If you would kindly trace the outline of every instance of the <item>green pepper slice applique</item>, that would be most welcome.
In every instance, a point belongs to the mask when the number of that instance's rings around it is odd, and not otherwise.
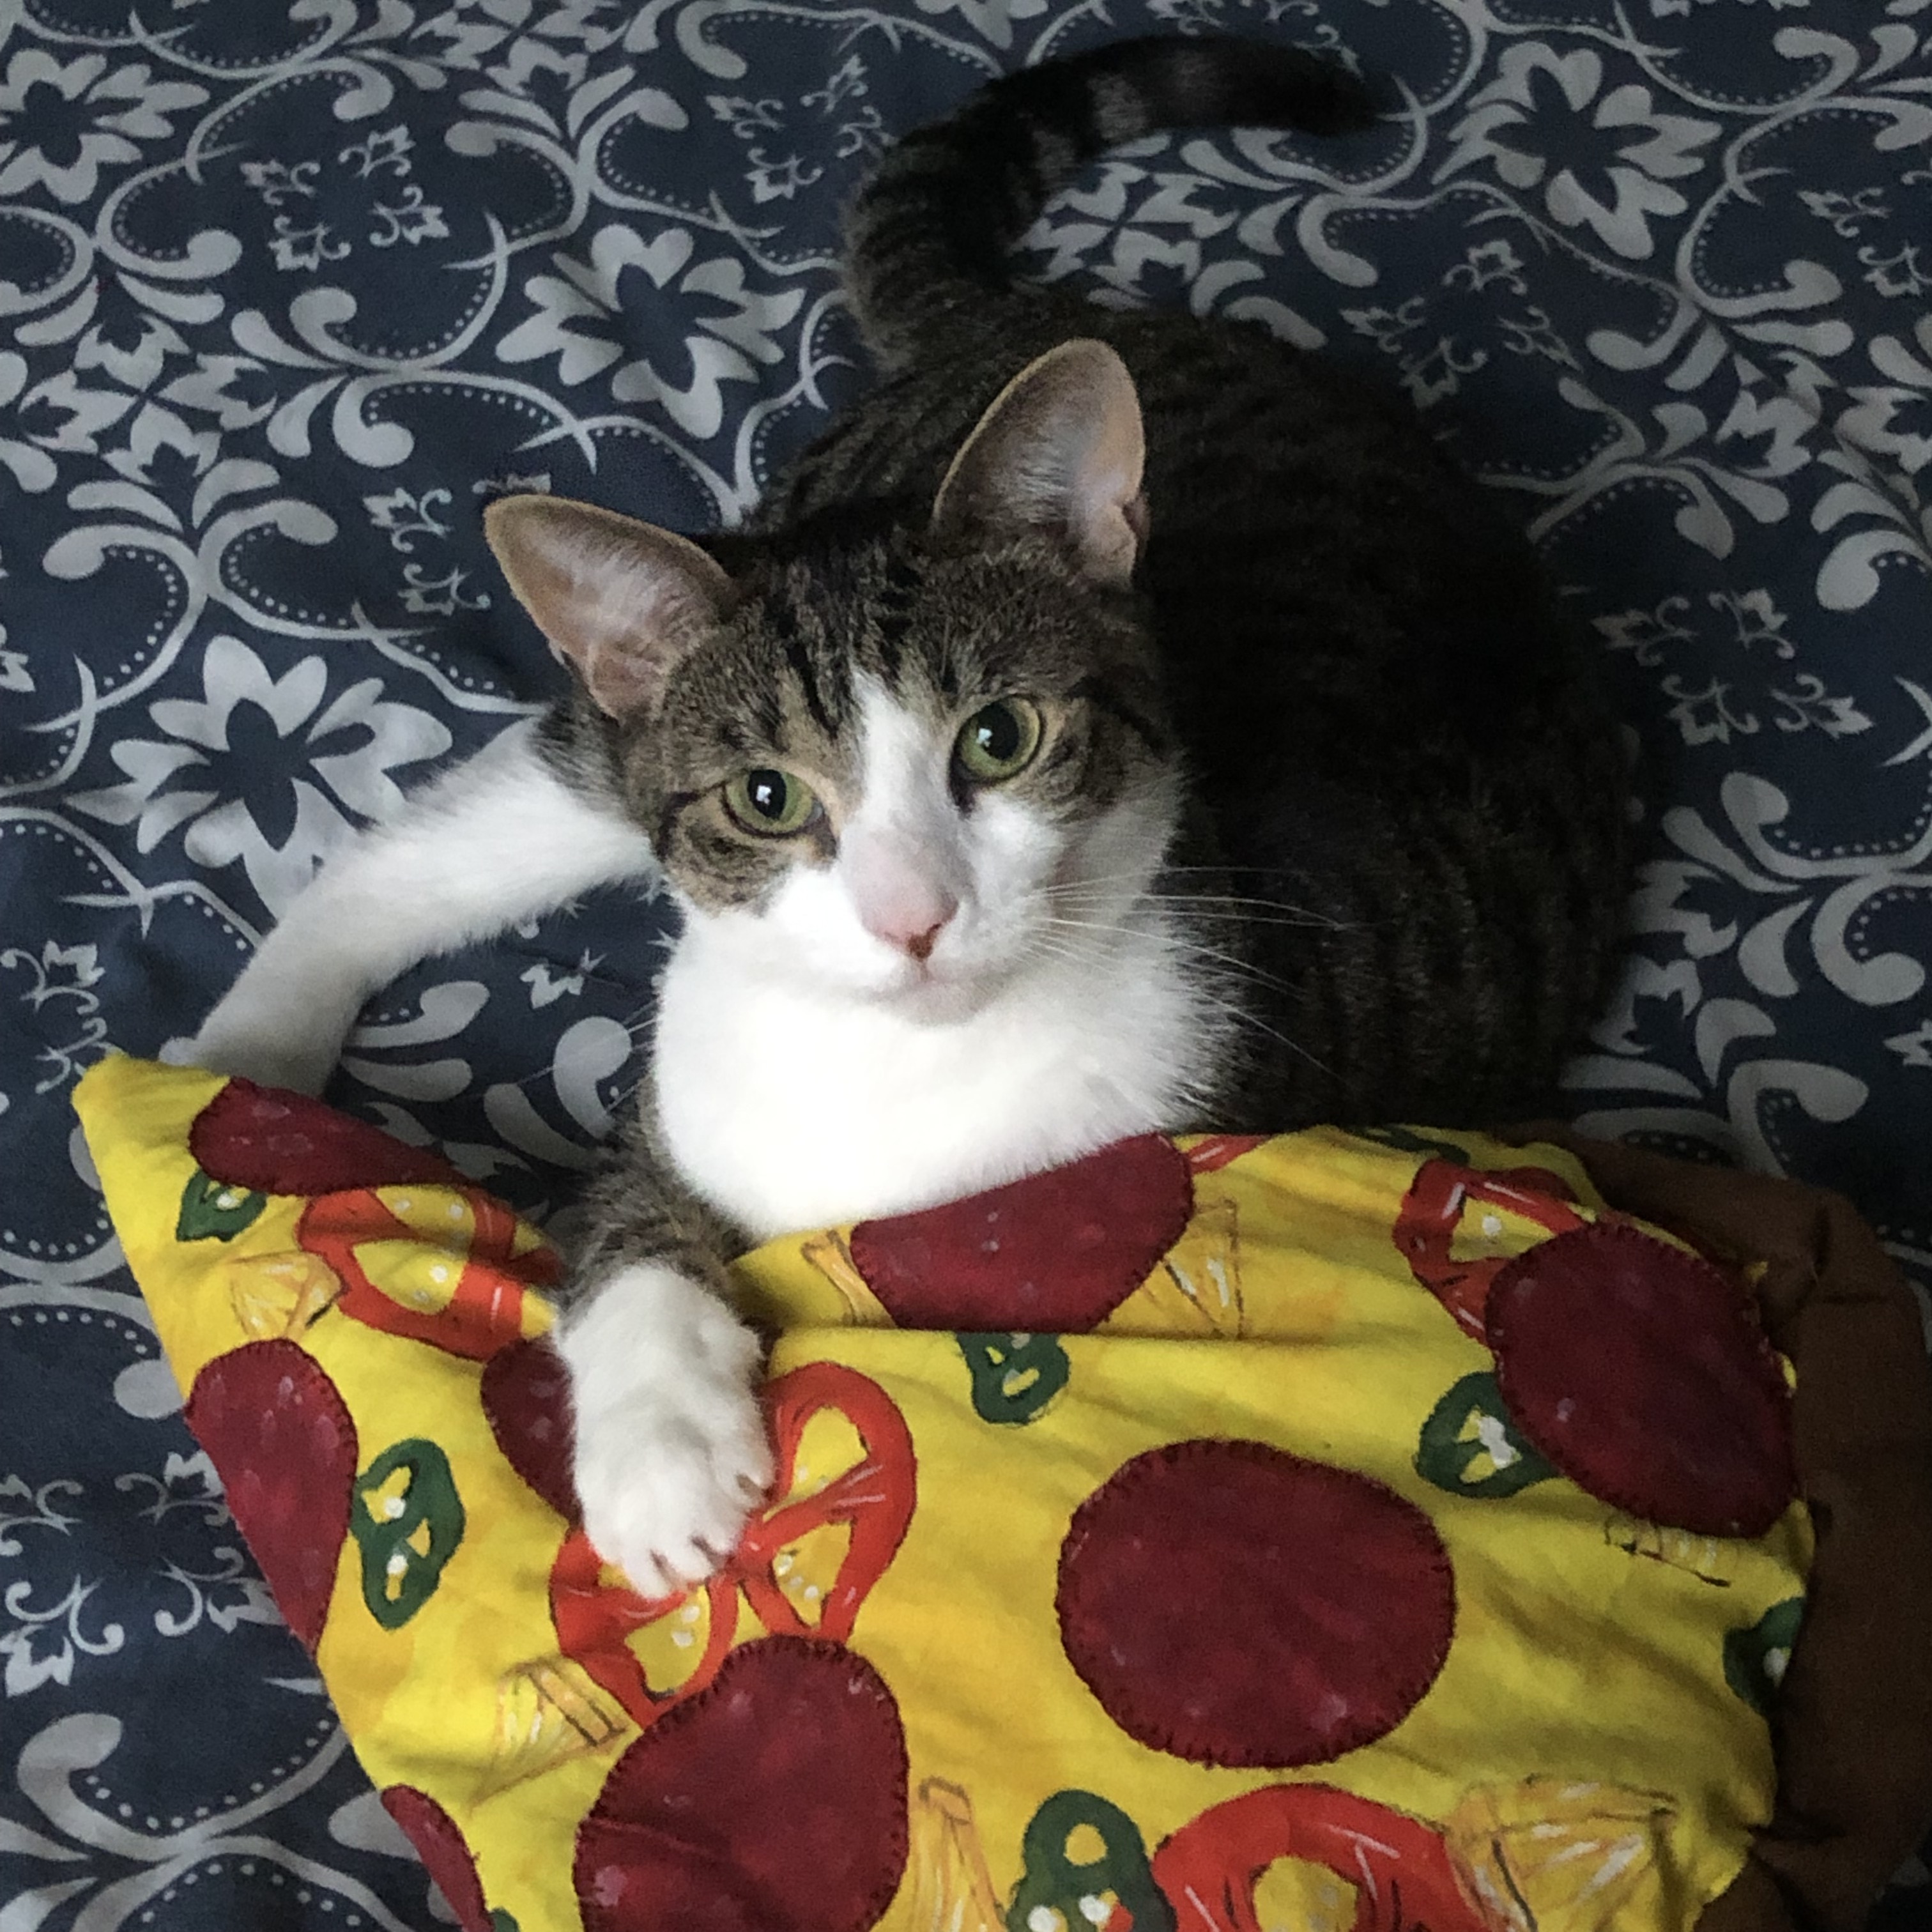
[[[212,1238],[229,1240],[254,1222],[267,1204],[265,1193],[218,1180],[199,1168],[188,1182],[182,1198],[175,1234],[176,1240],[188,1241]]]
[[[1468,1150],[1462,1145],[1433,1135],[1420,1134],[1400,1125],[1355,1127],[1349,1130],[1352,1137],[1402,1153],[1419,1154],[1446,1160],[1460,1166],[1472,1164]]]
[[[350,1526],[361,1553],[363,1593],[369,1611],[383,1628],[393,1630],[406,1624],[434,1593],[465,1531],[465,1515],[447,1457],[438,1445],[424,1438],[407,1438],[384,1451],[358,1480]]]
[[[1025,1424],[1034,1420],[1067,1383],[1072,1364],[1058,1336],[1044,1334],[956,1331],[956,1339],[971,1375],[973,1405],[981,1419],[995,1424]]]
[[[1426,1481],[1450,1494],[1480,1498],[1507,1498],[1558,1473],[1520,1434],[1504,1403],[1494,1372],[1479,1370],[1462,1378],[1442,1397],[1422,1426],[1414,1462],[1416,1470]]]
[[[1057,1917],[1056,1932],[1088,1932],[1088,1928],[1125,1922],[1136,1932],[1176,1932],[1174,1910],[1154,1882],[1142,1834],[1132,1820],[1112,1803],[1088,1791],[1067,1788],[1045,1799],[1024,1832],[1022,1850],[1023,1872],[1005,1916],[1009,1932],[1039,1932]],[[1076,1852],[1079,1839],[1100,1844],[1099,1856],[1084,1858]]]
[[[1804,1598],[1794,1595],[1774,1605],[1752,1626],[1728,1631],[1724,1640],[1723,1658],[1725,1679],[1732,1691],[1767,1720],[1770,1719],[1804,1612]]]

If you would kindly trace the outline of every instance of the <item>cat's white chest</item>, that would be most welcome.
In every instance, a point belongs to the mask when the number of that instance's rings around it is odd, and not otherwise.
[[[656,1106],[669,1153],[689,1184],[758,1238],[930,1205],[1053,1165],[1128,1134],[1184,1125],[1194,1096],[1209,1083],[1216,1040],[1202,1005],[1154,951],[1111,983],[1032,986],[964,1022],[925,1025],[892,1012],[744,977],[687,941],[674,955],[662,987],[655,1054]]]

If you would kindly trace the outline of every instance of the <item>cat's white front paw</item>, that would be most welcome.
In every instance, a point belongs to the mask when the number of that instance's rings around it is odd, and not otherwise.
[[[768,1435],[754,1388],[760,1352],[757,1339],[716,1293],[662,1264],[640,1264],[616,1270],[565,1321],[556,1343],[571,1370],[575,1434],[575,1482],[586,1532],[601,1556],[622,1570],[639,1593],[651,1598],[673,1594],[711,1576],[737,1546],[747,1520],[767,1490],[774,1472]]]

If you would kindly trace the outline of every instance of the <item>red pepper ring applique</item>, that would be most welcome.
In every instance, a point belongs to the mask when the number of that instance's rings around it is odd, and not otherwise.
[[[847,1641],[862,1605],[898,1551],[916,1501],[914,1454],[910,1431],[886,1390],[866,1377],[837,1363],[808,1364],[767,1384],[763,1394],[779,1472],[778,1499],[748,1526],[736,1552],[700,1591],[649,1600],[613,1576],[580,1527],[567,1536],[550,1573],[550,1603],[560,1645],[643,1726],[712,1682],[737,1636],[740,1591],[772,1635]],[[816,1621],[812,1622],[780,1582],[778,1558],[814,1531],[843,1525],[851,1536],[832,1584],[815,1598]],[[813,1415],[835,1408],[851,1424],[862,1444],[860,1460],[817,1489],[791,1498],[800,1442]],[[632,1638],[644,1631],[684,1649],[697,1646],[700,1619],[704,1622],[702,1649],[688,1670],[670,1684],[654,1685]]]
[[[607,1567],[580,1527],[566,1537],[550,1578],[550,1608],[561,1652],[578,1662],[641,1727],[712,1682],[737,1633],[738,1595],[736,1579],[728,1570],[711,1578],[698,1592],[682,1592],[667,1598],[647,1599],[621,1581],[606,1581]],[[694,1644],[692,1610],[705,1620],[703,1648],[686,1676],[662,1688],[652,1685],[643,1662],[627,1641],[634,1634],[675,1618],[682,1628],[668,1632],[673,1645],[687,1635]]]
[[[1472,1906],[1444,1840],[1430,1825],[1333,1786],[1294,1783],[1262,1787],[1208,1808],[1164,1840],[1150,1861],[1154,1878],[1168,1900],[1190,1909],[1187,1923],[1206,1932],[1263,1932],[1255,1900],[1256,1886],[1270,1864],[1288,1858],[1330,1870],[1357,1891],[1352,1932],[1486,1932],[1490,1922]]]
[[[848,1640],[860,1606],[896,1554],[910,1520],[916,1501],[915,1454],[909,1429],[886,1392],[868,1378],[838,1363],[820,1361],[806,1364],[770,1384],[764,1393],[778,1471],[778,1503],[750,1524],[728,1568],[741,1580],[746,1598],[767,1629],[775,1634]],[[781,1552],[815,1530],[831,1525],[849,1525],[851,1540],[830,1587],[816,1599],[816,1620],[808,1622],[780,1582],[775,1564]],[[791,1498],[800,1444],[812,1416],[826,1408],[839,1411],[855,1429],[864,1450],[860,1460],[820,1487]]]
[[[478,1189],[406,1184],[326,1194],[308,1202],[297,1224],[297,1241],[328,1263],[345,1285],[338,1307],[367,1325],[473,1360],[487,1360],[505,1346],[544,1331],[550,1322],[548,1307],[527,1291],[547,1287],[556,1280],[561,1264],[556,1251],[501,1203]],[[374,1250],[374,1270],[364,1265],[364,1250]]]
[[[1537,1166],[1485,1171],[1432,1158],[1418,1168],[1399,1210],[1393,1231],[1394,1242],[1417,1281],[1433,1294],[1464,1330],[1480,1342],[1486,1340],[1486,1308],[1490,1284],[1510,1256],[1503,1252],[1458,1258],[1450,1252],[1466,1211],[1472,1207],[1511,1212],[1558,1234],[1586,1225],[1585,1216],[1574,1206],[1574,1191],[1559,1175]],[[1500,1222],[1484,1232],[1500,1234]]]
[[[1268,1143],[1270,1136],[1251,1134],[1225,1134],[1208,1136],[1186,1150],[1186,1160],[1190,1172],[1196,1175],[1217,1172]]]

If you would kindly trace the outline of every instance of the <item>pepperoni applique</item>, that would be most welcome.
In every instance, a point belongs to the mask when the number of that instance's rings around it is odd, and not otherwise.
[[[568,1522],[576,1522],[581,1512],[574,1487],[574,1442],[568,1368],[548,1339],[513,1342],[490,1357],[482,1372],[480,1396],[484,1414],[501,1453],[525,1484]]]
[[[1189,1161],[1168,1140],[1150,1135],[1119,1142],[1083,1160],[940,1208],[857,1225],[849,1241],[854,1265],[900,1327],[975,1332],[1084,1332],[1096,1326],[1140,1285],[1184,1232],[1194,1204]]]
[[[864,1932],[881,1918],[899,1885],[908,1850],[908,1756],[899,1714],[890,1690],[868,1662],[839,1646],[776,1636],[743,1646],[728,1659],[713,1685],[665,1715],[620,1757],[578,1835],[574,1878],[586,1932],[666,1932],[667,1928],[704,1928],[704,1932]]]
[[[1357,1890],[1356,1909],[1350,1932],[1485,1932],[1492,1922],[1472,1908],[1444,1841],[1432,1828],[1411,1816],[1335,1787],[1312,1784],[1276,1785],[1244,1794],[1206,1810],[1165,1841],[1152,1858],[1153,1875],[1168,1900],[1186,1900],[1193,1912],[1187,1923],[1204,1932],[1260,1932],[1253,1894],[1263,1872],[1277,1859],[1293,1858],[1325,1868]]]
[[[1432,1293],[1465,1330],[1479,1341],[1485,1339],[1485,1309],[1491,1285],[1508,1257],[1498,1253],[1458,1258],[1451,1251],[1468,1209],[1511,1212],[1558,1233],[1582,1226],[1583,1218],[1572,1205],[1573,1190],[1562,1178],[1545,1169],[1532,1167],[1492,1171],[1460,1166],[1442,1160],[1430,1160],[1418,1169],[1399,1210],[1394,1230],[1394,1241],[1418,1281]]]
[[[463,1932],[495,1932],[473,1858],[460,1828],[442,1806],[422,1791],[406,1784],[386,1786],[380,1793],[380,1802],[412,1842],[429,1874],[455,1914]]]
[[[1524,1436],[1552,1463],[1590,1494],[1644,1520],[1705,1535],[1756,1538],[1771,1529],[1796,1493],[1788,1387],[1745,1288],[1717,1265],[1628,1226],[1599,1224],[1557,1237],[1511,1260],[1498,1274],[1489,1295],[1488,1329],[1502,1396]]]
[[[349,1534],[352,1494],[358,1457],[356,1428],[341,1396],[323,1370],[295,1342],[273,1340],[249,1342],[209,1360],[196,1376],[184,1418],[221,1475],[230,1509],[290,1628],[312,1653],[320,1639],[344,1541]]]
[[[360,1187],[413,1183],[460,1183],[463,1178],[438,1154],[407,1144],[312,1098],[286,1089],[264,1088],[238,1076],[230,1081],[194,1120],[189,1133],[190,1149],[206,1173],[220,1181],[278,1195],[316,1195]]]
[[[1060,1556],[1057,1608],[1066,1654],[1109,1716],[1137,1742],[1199,1763],[1278,1768],[1326,1762],[1381,1737],[1400,1722],[1434,1682],[1454,1634],[1454,1589],[1448,1554],[1424,1513],[1372,1480],[1255,1442],[1192,1440],[1148,1451],[1127,1462],[1076,1510]]]

